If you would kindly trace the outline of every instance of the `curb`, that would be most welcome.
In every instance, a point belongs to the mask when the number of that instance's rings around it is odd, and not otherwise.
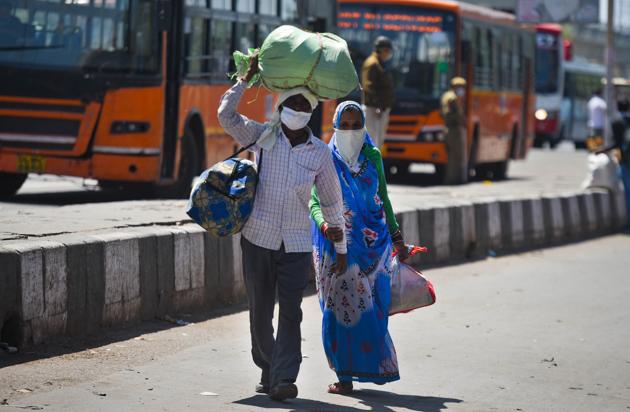
[[[215,308],[245,301],[246,295],[242,274],[240,235],[229,238],[215,238],[194,223],[170,227],[140,227],[111,233],[82,235],[75,234],[39,239],[0,243],[0,320],[1,340],[21,346],[43,343],[51,337],[91,335],[103,328],[126,325],[187,312]],[[428,265],[564,243],[615,232],[625,225],[627,219],[623,193],[614,194],[600,190],[536,197],[458,201],[417,207],[401,206],[397,214],[406,242],[427,246],[430,253],[413,256],[411,263]]]

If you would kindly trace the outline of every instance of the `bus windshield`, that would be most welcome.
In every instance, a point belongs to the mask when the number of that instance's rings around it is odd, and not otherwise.
[[[4,1],[5,6],[0,15],[0,66],[43,69],[96,71],[101,72],[154,72],[158,69],[159,53],[156,19],[156,2],[151,0],[67,0],[60,2],[38,0]]]
[[[341,36],[348,42],[352,57],[359,73],[363,62],[373,51],[373,42],[377,36],[387,36],[394,45],[394,56],[386,65],[392,74],[395,82],[397,103],[405,105],[415,101],[438,98],[448,88],[449,80],[455,70],[455,37],[456,19],[454,14],[447,11],[417,7],[341,4],[338,22]]]
[[[558,92],[559,86],[559,37],[555,35],[547,33],[537,33],[536,64],[536,93],[549,94]]]

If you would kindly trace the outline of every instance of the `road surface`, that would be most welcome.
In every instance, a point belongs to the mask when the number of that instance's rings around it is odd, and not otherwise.
[[[0,355],[0,404],[0,412],[39,409],[47,411],[251,411],[263,410],[356,411],[529,411],[616,412],[630,410],[630,275],[630,235],[622,234],[566,246],[431,270],[425,274],[435,283],[439,300],[434,306],[391,318],[390,329],[398,352],[402,381],[380,387],[361,383],[353,396],[344,397],[327,394],[324,388],[335,379],[324,358],[320,337],[320,311],[314,295],[304,299],[303,348],[304,359],[298,382],[300,398],[280,404],[252,391],[259,375],[250,359],[247,313],[240,308],[211,316],[184,318],[195,323],[183,327],[159,320],[126,330],[110,332],[95,340],[66,341],[17,356]]]

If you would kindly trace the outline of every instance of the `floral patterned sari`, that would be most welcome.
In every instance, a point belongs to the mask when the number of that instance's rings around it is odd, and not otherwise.
[[[382,202],[378,194],[378,171],[374,164],[361,152],[359,159],[360,167],[355,171],[351,170],[336,149],[333,138],[330,144],[341,186],[344,201],[348,247],[348,269],[344,274],[337,276],[332,273],[331,267],[334,262],[335,251],[333,243],[327,240],[315,223],[312,229],[317,290],[323,314],[322,334],[325,352],[330,366],[336,373],[340,381],[353,381],[383,383],[398,380],[399,376],[396,354],[388,329],[388,318],[390,299],[391,275],[397,268],[397,260],[392,257],[392,244]],[[372,141],[366,135],[366,145]]]

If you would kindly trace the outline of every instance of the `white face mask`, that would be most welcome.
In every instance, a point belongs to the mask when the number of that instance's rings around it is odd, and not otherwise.
[[[365,141],[365,128],[355,130],[345,130],[335,129],[335,144],[340,154],[348,164],[352,165],[357,162],[362,147]]]
[[[292,130],[300,130],[306,127],[311,117],[312,113],[303,112],[299,112],[291,109],[285,106],[284,105],[281,114],[281,122],[287,127]]]

